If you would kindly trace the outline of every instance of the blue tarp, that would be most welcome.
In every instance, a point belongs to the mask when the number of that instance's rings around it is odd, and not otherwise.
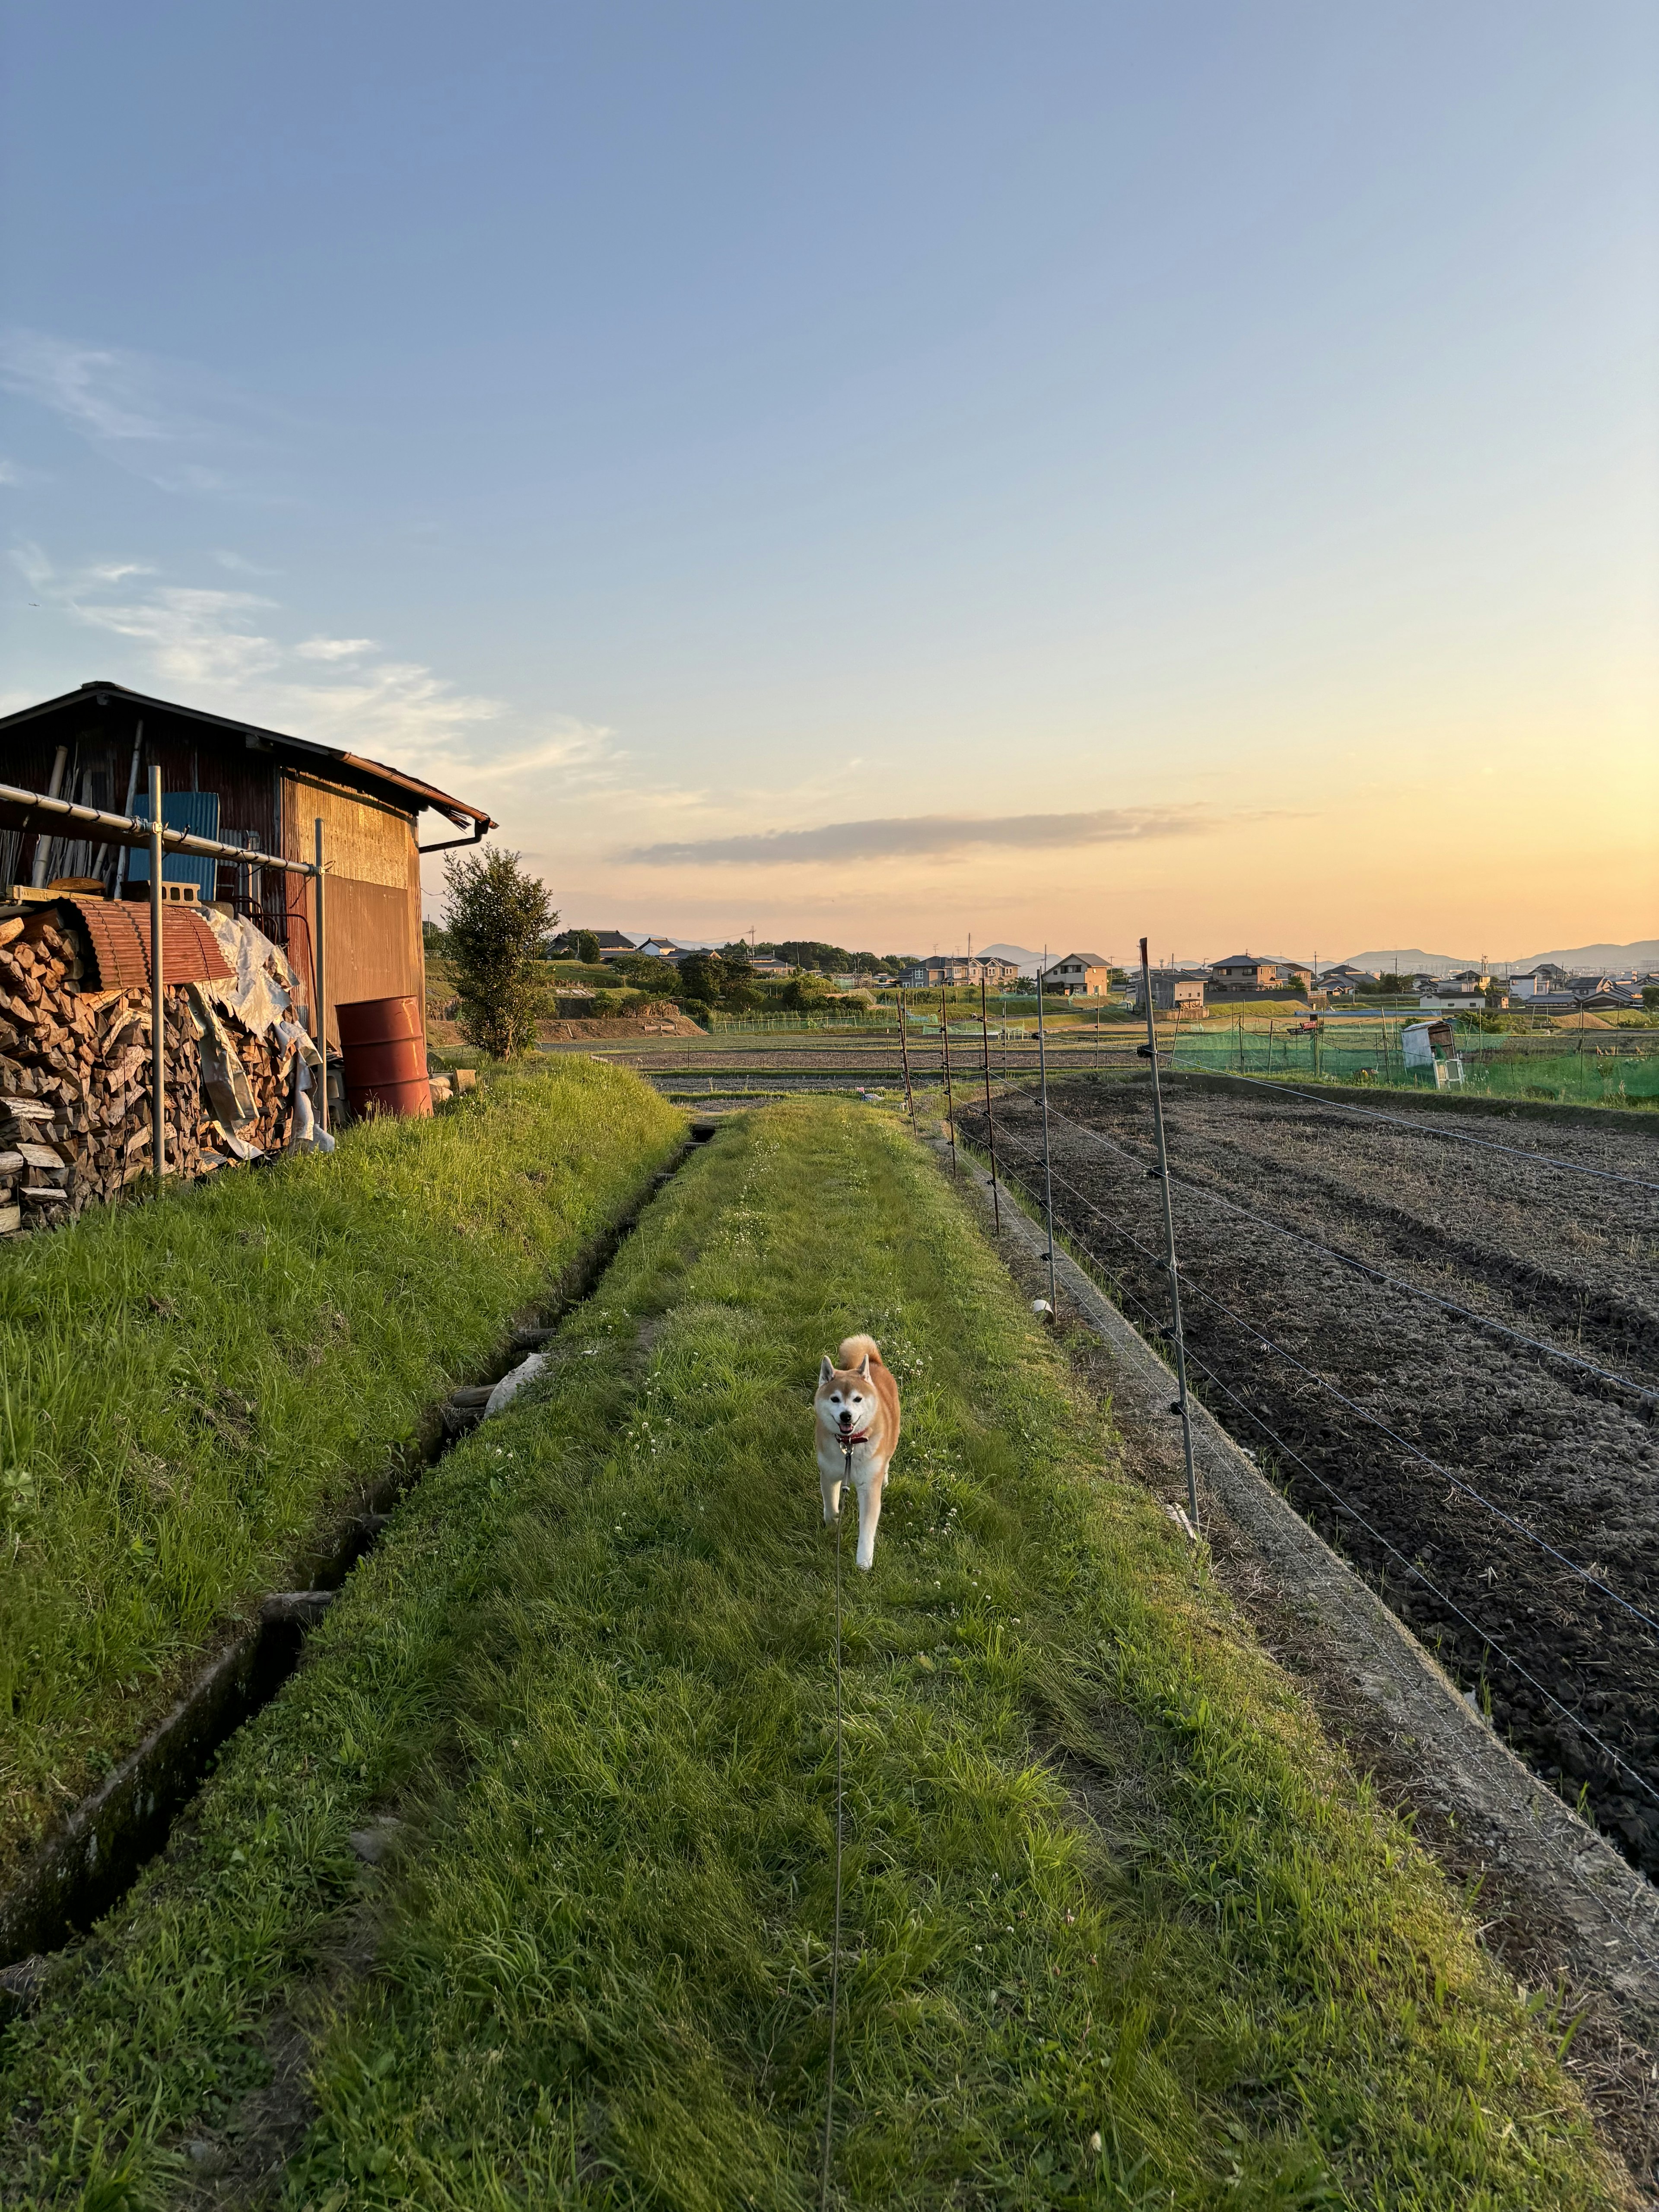
[[[173,792],[162,794],[162,818],[165,825],[210,839],[219,839],[220,799],[216,792]],[[212,859],[171,853],[163,853],[162,881],[195,884],[204,902],[216,896],[217,862]],[[149,883],[149,850],[146,848],[132,849],[128,869],[128,881]]]

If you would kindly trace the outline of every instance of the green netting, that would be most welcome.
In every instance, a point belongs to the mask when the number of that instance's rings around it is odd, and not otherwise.
[[[1659,1103],[1659,1031],[1587,1033],[1583,1039],[1457,1030],[1455,1036],[1456,1066],[1446,1070],[1451,1085],[1474,1095],[1618,1105]],[[1286,1079],[1436,1089],[1437,1079],[1433,1068],[1405,1066],[1401,1036],[1404,1020],[1380,1019],[1358,1024],[1326,1023],[1316,1035],[1292,1024],[1239,1026],[1219,1021],[1212,1027],[1180,1030],[1170,1050],[1173,1068]]]

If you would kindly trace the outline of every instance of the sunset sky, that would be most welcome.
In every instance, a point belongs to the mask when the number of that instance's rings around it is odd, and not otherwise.
[[[1391,943],[1502,957],[1659,934],[1659,12],[1650,0],[1033,5],[575,5],[291,0],[280,8],[6,3],[0,79],[4,708],[104,677],[393,760],[489,807],[575,922],[709,937],[811,935],[884,951],[992,941],[1213,956],[1245,946],[1330,957]]]

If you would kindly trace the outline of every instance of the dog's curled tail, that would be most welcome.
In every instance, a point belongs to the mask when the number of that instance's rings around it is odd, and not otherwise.
[[[884,1365],[878,1346],[869,1334],[860,1334],[848,1337],[841,1344],[836,1364],[843,1371],[855,1367],[861,1359],[867,1356],[873,1368]]]

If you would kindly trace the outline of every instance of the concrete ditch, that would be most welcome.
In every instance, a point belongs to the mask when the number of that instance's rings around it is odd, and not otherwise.
[[[222,1745],[273,1698],[300,1663],[307,1637],[358,1561],[377,1544],[392,1508],[481,1414],[494,1382],[590,1295],[650,1203],[718,1126],[711,1120],[691,1121],[686,1142],[668,1165],[652,1177],[635,1200],[566,1271],[532,1317],[523,1316],[494,1360],[492,1378],[455,1393],[428,1416],[415,1448],[364,1492],[353,1511],[312,1546],[297,1564],[301,1588],[265,1596],[254,1619],[217,1654],[146,1738],[41,1839],[20,1877],[0,1899],[0,2014],[29,2001],[42,1956],[87,1930],[119,1900],[150,1860],[161,1851]]]

